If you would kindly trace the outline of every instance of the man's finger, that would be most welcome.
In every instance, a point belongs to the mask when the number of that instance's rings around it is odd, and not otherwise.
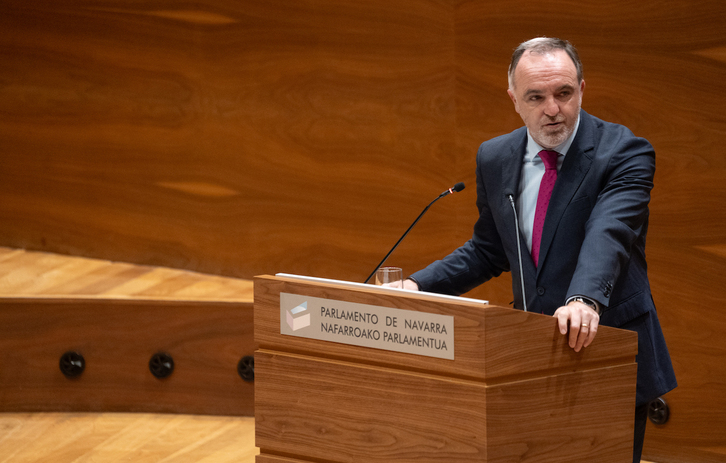
[[[582,319],[580,314],[578,311],[570,310],[570,322],[569,345],[571,348],[575,348],[577,344],[577,339],[580,334],[581,330],[581,321]]]
[[[567,334],[569,316],[562,307],[555,312],[554,316],[557,317],[558,322],[558,326],[561,334],[563,335]]]
[[[583,345],[583,347],[588,347],[593,341],[597,332],[599,323],[597,319],[593,318],[590,322],[589,330],[588,335]]]
[[[576,345],[575,343],[574,350],[577,352],[579,352],[586,342],[589,336],[590,332],[590,325],[586,322],[582,322],[580,325],[580,332],[577,338]]]

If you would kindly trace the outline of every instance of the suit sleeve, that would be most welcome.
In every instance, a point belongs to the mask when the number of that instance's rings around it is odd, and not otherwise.
[[[646,140],[636,137],[625,129],[617,139],[601,140],[600,149],[609,150],[609,154],[598,159],[606,159],[605,174],[602,178],[602,185],[595,204],[585,225],[585,235],[578,257],[576,268],[567,293],[568,298],[573,295],[584,295],[595,299],[604,307],[609,307],[611,297],[618,289],[618,281],[626,266],[630,266],[629,278],[633,277],[632,267],[646,269],[644,251],[649,212],[648,208],[655,170],[655,154],[653,148]],[[647,286],[647,276],[643,273],[644,290]]]
[[[479,217],[475,225],[472,238],[463,245],[444,258],[433,263],[424,269],[411,275],[423,291],[454,295],[460,295],[499,275],[504,271],[509,271],[509,263],[505,254],[499,234],[496,228],[483,178],[484,168],[484,143],[477,154],[477,205],[479,213]]]

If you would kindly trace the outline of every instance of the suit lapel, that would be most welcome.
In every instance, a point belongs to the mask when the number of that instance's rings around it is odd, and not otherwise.
[[[594,154],[593,129],[589,116],[582,110],[580,124],[578,132],[569,150],[566,154],[562,167],[559,173],[547,211],[542,237],[540,251],[540,264],[537,269],[539,273],[546,263],[548,252],[565,211],[569,205],[591,166]]]
[[[510,194],[514,195],[515,199],[518,195],[520,181],[526,147],[527,139],[525,131],[521,141],[518,145],[513,146],[511,152],[506,156],[502,157],[501,169],[502,189],[505,195]]]

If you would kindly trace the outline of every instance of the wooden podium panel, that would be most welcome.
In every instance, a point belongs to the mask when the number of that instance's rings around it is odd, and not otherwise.
[[[577,355],[566,345],[552,318],[474,302],[366,286],[352,287],[326,282],[311,282],[279,277],[261,277],[255,280],[255,339],[260,348],[256,353],[255,411],[256,423],[256,445],[261,448],[257,463],[310,462],[577,462],[621,462],[631,458],[635,393],[637,337],[634,333],[602,327],[594,344]],[[454,316],[455,360],[449,360],[289,336],[280,334],[280,292]]]

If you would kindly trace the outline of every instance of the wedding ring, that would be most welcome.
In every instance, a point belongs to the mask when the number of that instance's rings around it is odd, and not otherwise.
[[[589,325],[585,323],[584,323],[580,326],[584,327],[588,327]]]

